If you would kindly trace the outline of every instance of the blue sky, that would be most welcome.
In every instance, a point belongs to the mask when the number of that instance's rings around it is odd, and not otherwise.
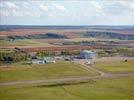
[[[134,25],[134,1],[132,0],[21,0],[0,0],[0,24],[15,25]]]

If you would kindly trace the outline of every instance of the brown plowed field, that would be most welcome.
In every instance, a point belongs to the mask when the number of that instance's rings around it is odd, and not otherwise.
[[[54,33],[62,35],[64,35],[69,38],[76,38],[81,37],[82,34],[88,31],[106,31],[104,32],[108,31],[111,32],[115,32],[123,34],[134,34],[134,30],[130,30],[120,29],[116,30],[118,29],[114,30],[110,29],[112,30],[97,30],[93,29],[95,30],[91,29],[13,29],[9,31],[0,31],[0,37],[3,36],[9,36],[16,35],[21,36],[25,35],[38,34],[39,34]]]
[[[46,43],[62,43],[66,40],[62,39],[33,39],[33,40]]]
[[[83,33],[87,31],[88,30],[80,30],[82,29],[75,30],[71,29],[73,30],[56,30],[52,29],[54,30],[42,29],[14,29],[10,31],[0,31],[0,36],[4,36],[2,35],[9,36],[16,35],[21,36],[35,34],[43,34],[50,33],[54,33],[67,36],[69,38],[78,37],[80,36],[78,34]],[[79,33],[77,34],[75,33]]]
[[[72,51],[76,51],[77,49],[77,51],[86,49],[90,49],[101,48],[108,48],[108,46],[78,46],[74,45],[72,46],[62,46],[48,47],[38,47],[24,48],[20,48],[24,51],[27,52],[31,52],[42,51],[46,51],[50,52],[53,51],[51,52],[62,51],[67,51],[71,52]]]

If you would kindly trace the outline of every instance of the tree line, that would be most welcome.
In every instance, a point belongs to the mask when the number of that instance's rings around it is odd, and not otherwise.
[[[91,31],[86,33],[85,32],[84,37],[89,37],[98,38],[96,37],[101,38],[99,37],[104,38],[110,38],[115,39],[128,40],[134,40],[134,35],[126,34],[117,33],[113,32],[103,32],[95,31]]]

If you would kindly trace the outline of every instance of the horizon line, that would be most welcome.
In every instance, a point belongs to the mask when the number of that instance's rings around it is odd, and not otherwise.
[[[100,25],[102,24],[94,25],[55,25],[57,24],[53,25],[42,25],[28,24],[0,24],[0,26],[9,26],[7,25],[12,26],[134,26],[134,24],[132,25],[125,24],[111,25],[107,25],[109,24],[105,25]]]

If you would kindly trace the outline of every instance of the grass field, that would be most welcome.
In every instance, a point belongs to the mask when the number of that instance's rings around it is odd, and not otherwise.
[[[24,86],[0,87],[0,96],[1,100],[9,100],[10,97],[10,100],[133,100],[134,98],[134,77],[127,77],[129,78],[111,79],[104,79],[100,80],[92,81],[88,83],[84,83],[72,85],[67,85],[51,87],[51,86],[46,87],[40,86]]]
[[[82,68],[81,65],[76,64],[69,62],[63,61],[59,61],[55,64],[51,64],[39,65],[31,65],[20,63],[16,63],[9,65],[4,66],[0,66],[0,82],[10,81],[27,80],[39,79],[54,78],[58,78],[78,76],[92,75],[96,75],[96,73],[92,71],[90,72]]]
[[[5,46],[3,47],[8,46],[31,46],[33,47],[36,46],[34,47],[39,46],[53,46],[51,45],[50,44],[37,41],[28,39],[24,39],[22,40],[9,41],[5,40],[0,40],[0,45],[1,47]]]
[[[103,71],[108,72],[134,72],[134,61],[122,62],[124,61],[108,61],[104,62],[105,61],[101,62],[98,62],[93,66]]]

